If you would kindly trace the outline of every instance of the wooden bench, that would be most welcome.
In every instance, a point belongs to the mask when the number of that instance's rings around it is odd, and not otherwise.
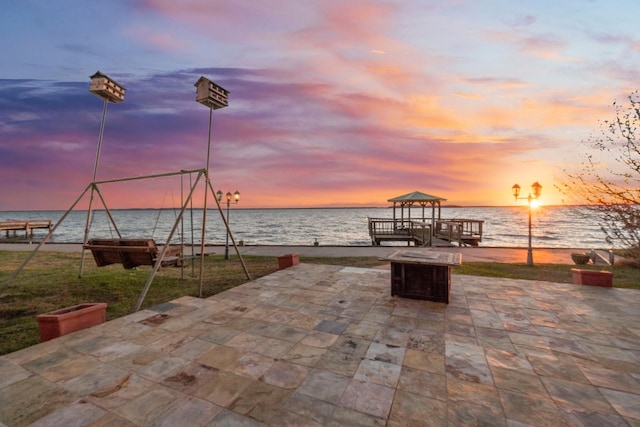
[[[83,247],[91,251],[97,266],[101,267],[113,264],[122,264],[125,269],[131,269],[143,265],[154,266],[162,251],[156,244],[153,239],[92,239]],[[175,265],[179,265],[181,261],[182,250],[182,246],[170,246],[167,250],[163,259],[161,260],[162,266]]]

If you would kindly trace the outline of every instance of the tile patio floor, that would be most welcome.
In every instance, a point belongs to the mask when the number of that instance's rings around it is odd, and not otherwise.
[[[302,264],[259,279],[207,299],[186,297],[7,355],[0,357],[0,426],[128,426],[161,425],[174,426],[231,425],[243,426],[384,425],[596,426],[611,425],[640,426],[640,291],[453,275],[450,305],[390,296],[389,271]]]

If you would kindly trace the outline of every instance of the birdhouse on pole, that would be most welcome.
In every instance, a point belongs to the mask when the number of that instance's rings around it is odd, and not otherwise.
[[[228,96],[230,92],[213,82],[204,77],[200,77],[194,85],[196,88],[196,101],[213,109],[220,109],[228,106]]]
[[[99,71],[97,71],[94,75],[90,76],[91,82],[89,91],[103,99],[114,103],[118,103],[124,101],[125,92],[125,88],[120,85]]]

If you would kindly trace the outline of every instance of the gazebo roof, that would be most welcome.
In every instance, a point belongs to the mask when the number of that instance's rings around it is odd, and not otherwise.
[[[413,192],[387,200],[389,202],[398,203],[402,203],[425,202],[434,203],[442,201],[446,201],[447,199],[441,197],[428,194],[417,191]]]

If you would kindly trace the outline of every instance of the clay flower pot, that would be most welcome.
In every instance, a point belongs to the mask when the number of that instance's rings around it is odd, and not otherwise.
[[[297,254],[286,254],[278,257],[279,269],[284,269],[299,264],[299,255]]]
[[[594,286],[607,287],[612,287],[613,279],[613,273],[606,271],[602,271],[579,269],[572,269],[573,279],[574,284]]]
[[[37,321],[40,329],[40,341],[43,342],[61,336],[102,323],[106,321],[106,303],[84,303],[36,316]]]

